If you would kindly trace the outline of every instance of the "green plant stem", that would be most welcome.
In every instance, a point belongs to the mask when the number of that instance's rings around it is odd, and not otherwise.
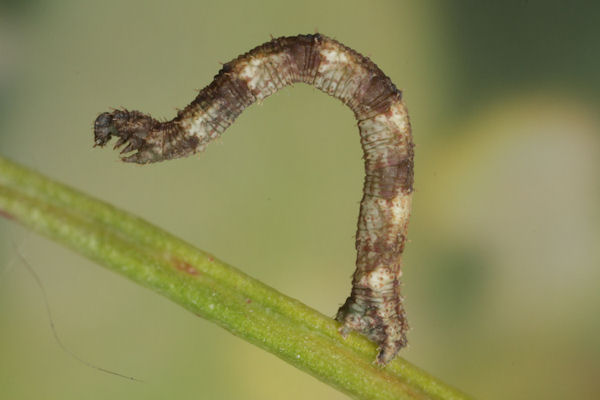
[[[232,333],[272,353],[330,385],[358,399],[462,399],[467,397],[399,357],[384,368],[375,366],[376,346],[358,334],[351,334],[344,338],[338,333],[338,323],[294,299],[286,296],[145,221],[101,201],[92,198],[0,157],[0,213],[31,229],[65,245],[108,268],[167,297],[196,314],[216,323]]]

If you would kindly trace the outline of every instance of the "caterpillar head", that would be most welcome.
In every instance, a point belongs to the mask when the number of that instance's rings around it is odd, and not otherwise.
[[[160,123],[149,116],[137,111],[119,110],[115,110],[111,112],[104,112],[97,117],[94,123],[94,146],[98,146],[103,147],[109,142],[113,135],[119,138],[115,144],[114,149],[127,145],[119,152],[122,154],[134,152],[133,154],[122,158],[123,161],[141,163],[146,163],[154,161],[159,155],[157,152],[160,148],[152,141],[152,133],[156,127]]]

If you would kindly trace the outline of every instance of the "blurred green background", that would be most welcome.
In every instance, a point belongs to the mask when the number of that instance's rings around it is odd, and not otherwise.
[[[363,177],[358,133],[350,111],[337,101],[307,86],[290,87],[246,111],[221,139],[200,156],[144,167],[119,163],[115,151],[92,149],[92,122],[98,113],[119,105],[172,119],[176,108],[183,108],[227,61],[274,36],[322,32],[371,57],[404,92],[412,120],[416,147],[416,193],[405,260],[404,289],[411,328],[409,347],[401,356],[474,396],[487,399],[598,398],[600,390],[600,179],[600,3],[553,1],[383,1],[225,2],[179,1],[14,1],[0,1],[0,154],[139,215],[332,317],[349,292],[355,254],[353,240]],[[7,220],[0,220],[0,397],[4,399],[164,399],[342,399],[346,396],[152,293]],[[40,290],[15,255],[14,240],[44,282],[58,333],[69,349],[89,362],[145,380],[140,385],[86,367],[63,352],[52,336]]]

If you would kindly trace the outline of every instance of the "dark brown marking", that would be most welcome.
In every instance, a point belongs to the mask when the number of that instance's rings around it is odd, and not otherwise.
[[[357,98],[362,105],[372,113],[375,115],[386,113],[389,109],[392,103],[398,101],[399,96],[399,92],[396,88],[386,76],[374,75],[357,94]]]

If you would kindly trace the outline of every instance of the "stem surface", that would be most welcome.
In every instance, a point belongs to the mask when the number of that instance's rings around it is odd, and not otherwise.
[[[254,279],[180,239],[141,219],[0,157],[0,215],[13,219],[26,227],[62,244],[108,268],[168,298],[199,316],[214,322],[228,331],[264,349],[322,381],[357,399],[466,399],[465,395],[398,357],[383,369],[372,362],[378,352],[375,345],[356,333],[350,333],[345,339],[337,332],[340,324],[303,304]]]

